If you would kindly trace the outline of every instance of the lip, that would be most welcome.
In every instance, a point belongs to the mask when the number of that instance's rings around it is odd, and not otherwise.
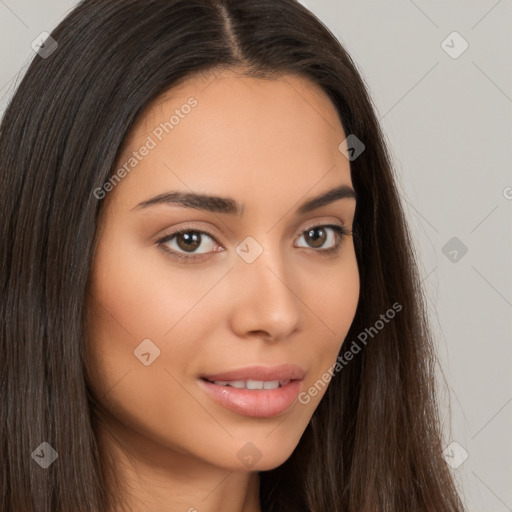
[[[264,366],[260,365],[231,370],[220,373],[207,375],[202,375],[201,378],[211,381],[227,381],[246,380],[250,379],[255,380],[264,380],[268,381],[277,380],[303,380],[305,372],[300,366],[293,364],[283,364],[275,366]]]
[[[296,365],[287,364],[272,367],[262,366],[254,366],[203,376],[198,380],[204,391],[220,405],[242,415],[252,417],[272,417],[284,413],[294,404],[300,391],[305,373],[303,369]],[[219,385],[209,381],[220,381],[249,380],[247,379],[272,381],[276,380],[289,381],[284,386],[274,389],[251,390]]]

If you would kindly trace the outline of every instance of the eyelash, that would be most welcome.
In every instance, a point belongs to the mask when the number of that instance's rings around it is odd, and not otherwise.
[[[181,234],[193,232],[202,235],[206,234],[218,244],[214,235],[207,230],[201,230],[193,228],[185,227],[174,232],[156,241],[156,244],[164,250],[173,258],[183,263],[193,263],[197,261],[204,261],[212,251],[208,253],[203,253],[198,255],[181,253],[177,251],[168,248],[165,244]],[[329,256],[339,251],[342,245],[343,237],[353,235],[345,226],[340,226],[336,224],[321,224],[309,227],[302,231],[301,236],[309,231],[320,228],[331,228],[335,233],[336,239],[334,247],[327,249],[321,249],[317,250],[310,248],[315,252],[320,253],[324,256]]]

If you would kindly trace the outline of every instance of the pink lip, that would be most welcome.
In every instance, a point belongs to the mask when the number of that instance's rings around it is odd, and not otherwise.
[[[219,404],[242,415],[253,417],[271,417],[282,413],[289,409],[296,400],[300,391],[305,373],[300,366],[289,364],[270,367],[255,366],[203,376],[199,381],[204,390]],[[273,381],[277,380],[290,382],[276,389],[248,390],[214,384],[213,381],[231,381],[248,379],[255,380]]]
[[[256,417],[270,417],[275,416],[284,412],[294,403],[298,396],[302,385],[302,380],[292,380],[283,386],[276,389],[268,390],[250,390],[218,385],[201,378],[200,383],[208,394],[218,403],[223,406],[245,416]]]
[[[305,372],[301,367],[293,364],[284,364],[275,366],[252,366],[220,373],[207,375],[203,375],[202,378],[211,381],[220,381],[253,380],[264,380],[268,381],[277,380],[303,380]]]

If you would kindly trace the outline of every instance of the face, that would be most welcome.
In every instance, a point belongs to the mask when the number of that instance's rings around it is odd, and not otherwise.
[[[291,455],[327,388],[324,377],[336,358],[354,317],[359,296],[359,275],[351,233],[356,201],[348,192],[352,188],[349,161],[337,148],[346,137],[333,104],[321,90],[304,78],[288,75],[272,80],[241,77],[229,71],[207,81],[202,78],[189,79],[154,102],[139,119],[125,142],[116,164],[117,179],[95,194],[103,199],[87,305],[87,340],[90,387],[104,410],[104,428],[126,443],[135,456],[157,464],[179,459],[183,466],[196,461],[236,471],[261,471],[279,466]],[[310,202],[335,188],[339,193],[315,204]],[[316,383],[316,393],[307,392]]]

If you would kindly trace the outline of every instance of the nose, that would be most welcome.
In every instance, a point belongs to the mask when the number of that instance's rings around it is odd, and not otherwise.
[[[298,288],[298,280],[294,278],[293,269],[286,265],[278,250],[271,252],[265,249],[263,253],[252,263],[248,263],[240,259],[232,273],[234,288],[233,304],[231,308],[231,326],[233,330],[239,337],[244,338],[259,336],[266,338],[270,341],[277,341],[289,337],[293,332],[302,328],[303,317],[302,302]]]

